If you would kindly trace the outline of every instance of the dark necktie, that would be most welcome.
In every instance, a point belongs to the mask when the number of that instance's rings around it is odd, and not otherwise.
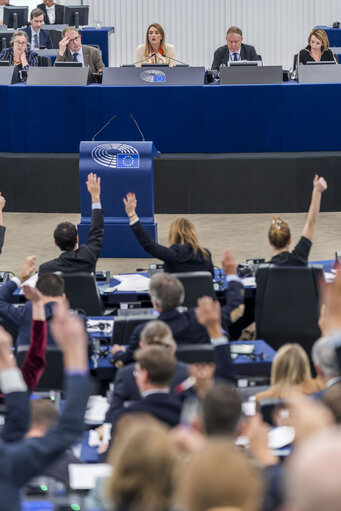
[[[233,53],[234,61],[238,61],[238,53]]]
[[[34,35],[34,44],[35,48],[39,48],[39,42],[38,35],[36,32]]]
[[[73,62],[78,62],[77,56],[78,58],[79,53],[74,53],[73,56],[73,60],[72,58]]]

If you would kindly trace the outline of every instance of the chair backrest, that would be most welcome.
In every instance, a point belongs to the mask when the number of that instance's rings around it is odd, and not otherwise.
[[[146,323],[156,318],[151,312],[150,316],[145,314],[140,316],[132,315],[134,316],[116,316],[114,319],[114,323],[112,340],[114,344],[119,344],[123,345],[125,344],[129,344],[130,339],[133,332],[136,327],[141,324]]]
[[[65,293],[72,309],[80,309],[84,311],[87,316],[99,316],[103,315],[105,309],[96,283],[95,276],[89,273],[62,273],[61,275],[65,283]]]
[[[52,61],[51,57],[45,56],[38,55],[38,66],[43,67],[52,67]]]
[[[294,55],[293,64],[293,70],[297,69],[296,68],[298,56],[298,54],[296,54]]]
[[[46,354],[46,367],[36,388],[36,392],[54,390],[59,391],[63,389],[64,377],[64,368],[62,351],[56,346],[47,345]],[[20,367],[23,363],[29,348],[29,345],[18,345],[16,352],[17,365]]]
[[[305,349],[309,356],[313,342],[320,336],[320,330],[318,325],[319,311],[318,279],[323,277],[323,267],[319,265],[303,267],[276,266],[269,264],[259,266],[256,278],[257,286],[255,308],[255,315],[257,334],[257,339],[263,339],[276,350],[285,342],[298,342]]]
[[[193,363],[204,362],[209,363],[214,361],[214,347],[209,344],[195,344],[181,344],[177,346],[176,354],[176,358],[180,361],[186,363]]]
[[[202,271],[198,272],[193,272],[173,273],[173,275],[179,279],[182,283],[184,287],[185,293],[185,297],[184,301],[182,305],[186,307],[192,308],[197,306],[197,301],[199,297],[205,296],[209,296],[215,299],[216,295],[214,290],[212,276],[210,272]]]

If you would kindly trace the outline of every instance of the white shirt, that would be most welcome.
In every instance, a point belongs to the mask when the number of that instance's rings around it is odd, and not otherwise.
[[[240,56],[241,48],[238,49],[240,50],[236,52],[231,52],[229,49],[229,61],[235,61],[234,54],[235,53],[237,54],[237,61],[240,61],[241,59],[241,54]]]
[[[55,23],[55,5],[54,5],[50,7],[47,7],[46,5],[46,10],[50,25]]]

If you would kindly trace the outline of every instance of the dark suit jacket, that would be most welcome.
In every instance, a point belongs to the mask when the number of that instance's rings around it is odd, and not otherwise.
[[[0,511],[21,511],[19,490],[28,480],[42,472],[45,468],[76,441],[83,431],[84,415],[90,389],[90,382],[87,377],[80,375],[68,376],[66,392],[67,399],[64,411],[57,424],[49,430],[43,438],[32,438],[9,445],[0,440]]]
[[[226,44],[220,47],[215,51],[214,56],[213,62],[211,68],[212,69],[219,70],[221,64],[227,64],[229,57],[229,49]],[[241,44],[241,60],[255,61],[260,59],[254,47],[246,44]]]
[[[105,422],[112,422],[116,412],[120,411],[124,407],[126,402],[136,402],[141,400],[141,396],[136,382],[135,373],[135,363],[132,363],[122,368],[117,373],[114,382],[114,389],[110,404],[110,407],[106,415]],[[170,386],[172,394],[174,392],[174,388],[189,377],[187,364],[178,361],[176,367]],[[184,397],[184,396],[176,394],[180,398]]]
[[[62,252],[58,258],[52,260],[42,264],[39,268],[39,274],[46,273],[61,272],[65,273],[84,272],[95,272],[97,260],[101,249],[104,229],[104,214],[103,209],[92,209],[92,220],[86,245],[82,245],[76,250]]]
[[[40,29],[39,36],[39,44],[40,46],[44,46],[51,50],[52,47],[52,43],[51,36],[48,30]],[[29,38],[29,42],[31,43],[32,34],[32,30],[31,25],[27,27],[22,29],[23,31],[27,33]]]
[[[187,244],[175,244],[170,247],[163,246],[153,241],[150,237],[140,221],[139,221],[130,226],[145,251],[164,262],[165,271],[169,273],[200,271],[209,271],[214,277],[214,270],[210,252],[206,249],[209,257],[206,260],[199,251],[195,256],[193,253],[192,247]]]
[[[85,66],[90,66],[91,73],[95,73],[99,70],[104,68],[105,66],[102,60],[101,53],[99,49],[86,45],[82,45],[83,50],[84,62]],[[72,55],[69,49],[67,48],[63,56],[57,55],[56,62],[72,62]]]
[[[147,413],[164,423],[172,427],[176,426],[179,423],[182,405],[181,401],[171,393],[159,393],[161,392],[151,394],[143,398],[139,401],[130,405],[129,407],[125,408],[123,407],[118,411],[115,414],[112,421],[112,435],[114,432],[117,421],[120,417],[127,413]]]
[[[63,24],[64,21],[63,16],[64,18],[64,6],[56,4],[55,5],[55,24]],[[49,26],[50,22],[47,13],[46,7],[44,3],[42,3],[36,6],[39,8],[44,12],[44,23]]]
[[[5,320],[18,328],[18,335],[16,343],[18,345],[30,345],[30,340],[32,321],[32,306],[31,302],[26,302],[24,306],[20,307],[15,307],[12,303],[12,294],[17,288],[16,282],[9,281],[0,287],[0,318]],[[48,344],[54,345],[54,341],[49,330],[49,321],[52,317],[53,307],[53,302],[45,304],[45,310],[48,327]]]
[[[157,319],[166,322],[171,329],[175,340],[178,344],[202,343],[210,343],[209,337],[204,327],[199,324],[196,319],[194,309],[190,309],[182,313],[178,312],[177,310],[161,312]],[[231,322],[231,316],[232,311],[244,303],[244,289],[242,284],[238,281],[230,281],[229,286],[225,293],[226,304],[221,309],[223,329],[227,329]],[[119,352],[114,355],[114,361],[120,360],[125,364],[133,360],[133,353],[138,347],[141,331],[146,324],[136,326],[131,337],[129,345],[126,352]]]

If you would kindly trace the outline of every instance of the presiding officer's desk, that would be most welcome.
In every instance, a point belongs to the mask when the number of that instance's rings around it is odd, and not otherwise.
[[[29,86],[23,84],[0,86],[0,127],[2,135],[0,139],[0,152],[78,153],[80,140],[91,140],[94,134],[107,123],[111,116],[116,114],[117,118],[101,133],[100,140],[136,140],[140,136],[129,115],[133,113],[146,138],[153,141],[160,153],[212,153],[316,151],[336,151],[341,149],[339,112],[335,106],[341,102],[341,84],[304,85],[289,82],[277,85],[248,85],[156,86],[122,87],[94,85],[82,86]],[[48,112],[43,108],[38,109],[32,118],[32,105],[49,104]],[[155,114],[161,107],[162,114],[155,123]],[[311,130],[315,125],[324,125],[324,130]]]

